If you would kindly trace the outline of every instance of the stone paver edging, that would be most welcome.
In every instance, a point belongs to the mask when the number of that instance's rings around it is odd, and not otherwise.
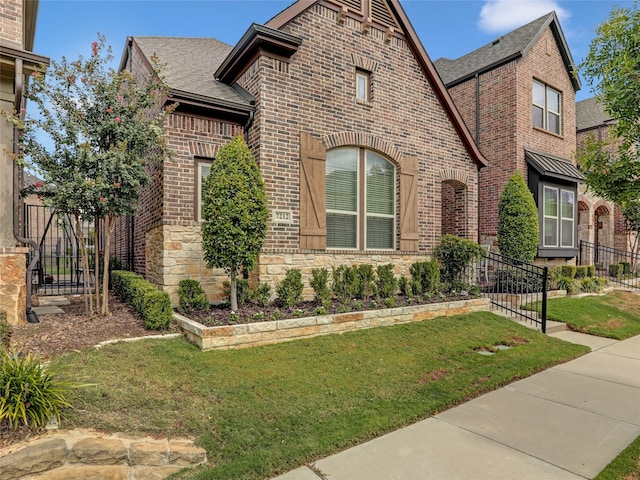
[[[194,446],[192,440],[182,439],[170,439],[135,438],[119,434],[103,435],[87,430],[74,430],[49,434],[27,445],[14,445],[0,450],[0,480],[27,480],[36,479],[59,480],[83,480],[93,478],[107,480],[144,480],[161,479],[184,468],[197,465],[206,462],[206,453],[204,449]]]
[[[475,299],[451,301],[439,303],[328,315],[225,326],[208,327],[174,312],[174,319],[190,341],[199,346],[202,350],[243,348],[276,343],[298,339],[343,332],[426,320],[444,316],[449,316],[490,310],[490,302],[488,298],[479,298]]]

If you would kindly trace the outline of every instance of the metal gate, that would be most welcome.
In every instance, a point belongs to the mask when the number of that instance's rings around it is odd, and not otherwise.
[[[102,248],[102,237],[96,234],[94,222],[82,222],[81,226],[89,254],[90,267],[87,273],[83,267],[79,240],[74,219],[71,215],[56,212],[51,208],[40,205],[31,205],[25,204],[23,218],[24,237],[33,240],[39,247],[40,259],[32,273],[33,292],[39,295],[62,295],[78,293],[84,293],[84,276],[89,275],[90,285],[94,285],[93,253],[95,248]],[[31,261],[31,253],[27,262]]]

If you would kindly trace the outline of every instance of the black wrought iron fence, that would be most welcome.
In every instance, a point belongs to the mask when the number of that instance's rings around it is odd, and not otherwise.
[[[483,255],[476,266],[475,279],[483,295],[487,296],[494,307],[524,322],[535,324],[542,332],[546,334],[546,323],[548,276],[548,268],[522,262],[491,252]]]
[[[636,253],[597,244],[581,240],[580,245],[579,265],[594,265],[596,269],[596,276],[605,278],[612,282],[617,283],[632,288],[640,288],[640,255]]]

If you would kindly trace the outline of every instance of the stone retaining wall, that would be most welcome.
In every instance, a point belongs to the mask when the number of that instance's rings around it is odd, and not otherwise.
[[[0,480],[29,480],[33,479],[62,480],[83,480],[90,479],[113,480],[144,480],[161,479],[184,468],[206,462],[206,453],[204,449],[194,446],[190,440],[179,439],[171,440],[158,440],[147,438],[135,438],[118,435],[101,436],[87,431],[74,430],[66,433],[53,434],[22,447],[12,446],[0,451]]]
[[[443,316],[449,316],[479,311],[488,311],[491,305],[488,298],[473,299],[387,309],[318,316],[226,326],[208,327],[178,314],[174,313],[174,318],[189,340],[199,346],[202,350],[242,348],[283,342],[297,339],[376,327],[426,320]]]

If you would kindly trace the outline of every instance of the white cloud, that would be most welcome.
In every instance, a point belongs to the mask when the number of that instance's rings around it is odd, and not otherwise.
[[[526,24],[554,10],[562,23],[571,16],[569,11],[561,7],[556,0],[487,0],[481,10],[478,25],[482,31],[490,33],[503,33],[509,31]]]

